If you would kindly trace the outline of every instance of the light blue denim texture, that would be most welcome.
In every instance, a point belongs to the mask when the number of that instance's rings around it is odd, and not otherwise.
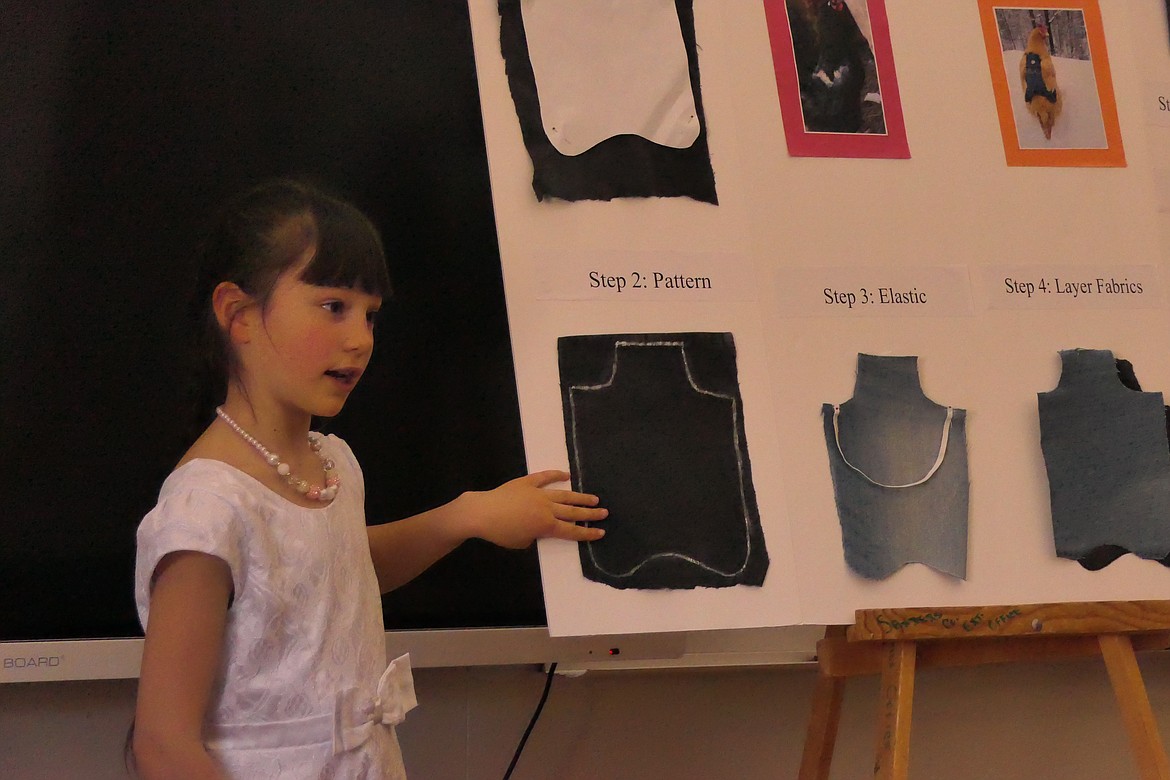
[[[926,398],[919,383],[916,356],[878,356],[859,354],[854,397],[839,406],[839,437],[834,430],[834,406],[826,403],[821,410],[846,563],[854,573],[868,579],[885,579],[908,563],[919,562],[962,580],[966,572],[969,485],[964,410],[953,409],[945,448],[937,471],[922,483],[910,486],[930,473],[939,456],[949,409]]]
[[[1041,445],[1049,483],[1055,550],[1060,557],[1081,560],[1103,546],[1116,546],[1148,559],[1163,559],[1170,553],[1170,448],[1167,443],[1165,406],[1161,392],[1139,392],[1125,387],[1119,379],[1114,354],[1107,350],[1061,350],[1062,373],[1056,389],[1038,394]]]

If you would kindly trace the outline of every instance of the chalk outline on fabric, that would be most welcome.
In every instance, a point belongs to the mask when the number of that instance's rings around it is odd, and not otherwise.
[[[946,416],[942,432],[939,450],[935,462],[925,476],[915,482],[899,485],[884,484],[873,479],[859,468],[851,463],[845,455],[841,444],[838,417],[840,412],[840,405],[833,405],[833,428],[835,442],[843,463],[875,486],[893,489],[900,489],[918,486],[925,483],[934,476],[943,463],[948,445],[954,411],[953,407],[946,407]]]
[[[691,371],[684,341],[661,341],[647,342],[615,341],[610,376],[605,382],[595,385],[574,385],[569,388],[573,445],[573,458],[580,483],[584,486],[584,477],[580,459],[576,409],[574,392],[598,391],[610,387],[616,378],[618,349],[622,347],[677,347],[682,357],[684,370],[689,384],[698,393],[726,400],[731,403],[734,445],[741,505],[743,512],[746,545],[743,562],[737,570],[729,573],[713,567],[682,553],[674,552],[655,553],[622,574],[605,569],[597,560],[593,548],[593,542],[586,542],[591,560],[596,567],[606,575],[621,579],[630,577],[652,561],[664,558],[674,558],[686,561],[704,570],[729,579],[739,576],[746,570],[752,555],[751,523],[744,483],[744,468],[739,431],[739,419],[738,402],[734,396],[707,390],[697,384]]]

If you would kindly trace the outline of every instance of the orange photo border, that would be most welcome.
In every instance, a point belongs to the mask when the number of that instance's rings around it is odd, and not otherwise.
[[[1003,0],[978,0],[981,22],[1006,159],[1008,166],[1112,167],[1125,167],[1126,163],[1102,20],[1097,0],[1040,0],[1034,4],[1010,3]],[[994,13],[995,8],[1016,8],[1046,10],[1078,10],[1083,12],[1096,82],[1107,144],[1105,149],[1022,149],[1019,144],[1006,72],[1003,66],[1003,52]]]

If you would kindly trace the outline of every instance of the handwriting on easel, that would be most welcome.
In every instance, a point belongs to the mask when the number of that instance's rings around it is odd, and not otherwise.
[[[1021,615],[1021,610],[1016,607],[987,619],[983,612],[978,612],[971,619],[960,623],[962,630],[969,632],[977,630],[981,626],[988,630],[994,631],[1003,627]]]
[[[1012,621],[1022,615],[1022,610],[1017,606],[992,613],[976,612],[968,617],[935,611],[889,617],[880,614],[876,615],[876,621],[883,632],[901,632],[914,626],[927,624],[940,626],[944,629],[971,633],[981,631],[996,631],[1006,626]]]

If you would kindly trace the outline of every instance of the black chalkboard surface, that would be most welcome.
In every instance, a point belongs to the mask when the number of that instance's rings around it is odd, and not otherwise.
[[[5,60],[1,115],[0,255],[5,273],[0,290],[0,452],[10,491],[0,522],[0,641],[139,636],[131,588],[136,522],[153,505],[159,485],[186,444],[189,330],[185,313],[196,245],[205,215],[227,194],[274,174],[306,176],[356,201],[384,231],[396,293],[384,311],[372,366],[342,415],[322,426],[348,440],[364,466],[370,521],[397,519],[525,471],[467,8],[465,0],[217,3],[121,0],[43,4],[6,3],[0,41]],[[544,625],[536,555],[469,544],[385,601],[388,629]]]

